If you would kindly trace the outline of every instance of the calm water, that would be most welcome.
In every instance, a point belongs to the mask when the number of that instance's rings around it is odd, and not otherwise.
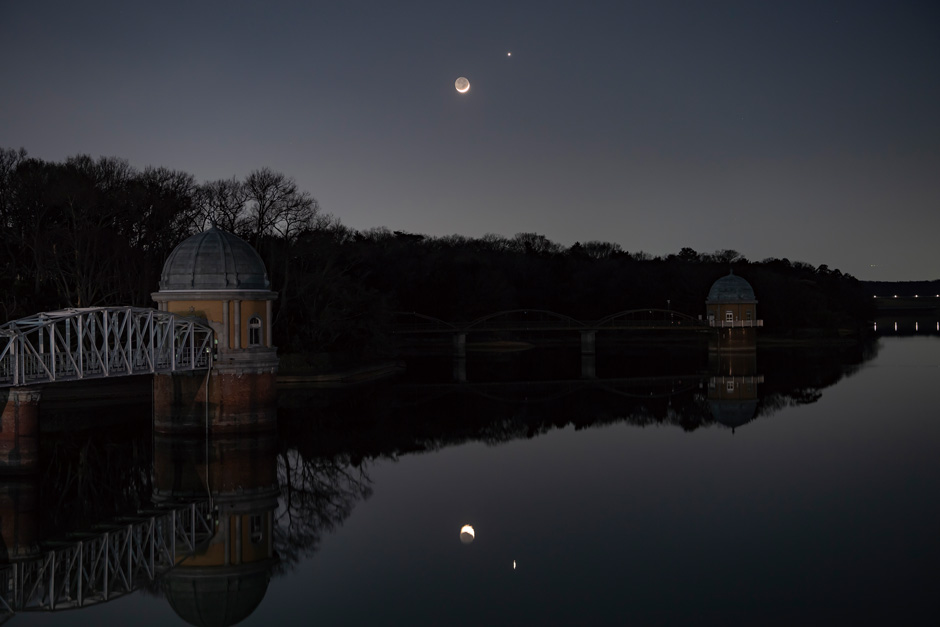
[[[564,350],[469,356],[463,384],[452,382],[456,368],[448,360],[412,359],[408,374],[396,382],[336,391],[287,391],[277,438],[213,443],[209,454],[214,486],[231,508],[274,510],[273,559],[258,569],[178,585],[163,583],[102,605],[60,613],[20,613],[11,620],[24,624],[186,624],[278,624],[825,624],[870,623],[931,624],[936,621],[940,549],[940,336],[889,337],[869,348],[768,350],[724,361],[701,349],[625,349],[597,356],[594,379],[584,378],[580,356]],[[181,498],[197,491],[205,475],[205,442],[156,439],[132,429],[118,438],[50,437],[42,442],[44,476],[24,481],[38,493],[37,542],[65,534],[69,525],[144,505],[156,495]],[[72,481],[85,449],[111,456],[83,488]],[[460,532],[467,523],[476,531],[472,542],[462,542]],[[263,505],[272,486],[279,490],[277,504]]]

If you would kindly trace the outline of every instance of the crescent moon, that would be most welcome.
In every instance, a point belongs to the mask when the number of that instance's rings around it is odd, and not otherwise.
[[[459,77],[455,82],[455,87],[458,92],[462,93],[466,93],[470,88],[470,84],[468,79],[464,77]]]
[[[475,531],[471,525],[466,525],[461,528],[460,537],[462,543],[466,544],[470,543],[474,540],[475,536]]]

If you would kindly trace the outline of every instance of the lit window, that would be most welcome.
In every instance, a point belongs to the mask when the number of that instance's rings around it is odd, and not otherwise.
[[[261,319],[256,315],[250,318],[248,322],[248,346],[260,346],[262,343]]]
[[[726,310],[725,320],[728,321],[733,321],[734,319],[733,312],[729,310],[727,312]]]

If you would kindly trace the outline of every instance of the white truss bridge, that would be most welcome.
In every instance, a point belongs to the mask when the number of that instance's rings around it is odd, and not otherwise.
[[[0,388],[96,378],[199,370],[210,368],[213,331],[204,320],[151,309],[128,307],[95,307],[46,312],[0,325]]]
[[[87,534],[75,534],[66,541],[54,544],[53,550],[43,551],[32,557],[17,559],[0,567],[0,623],[23,611],[51,611],[80,608],[109,601],[132,592],[162,575],[204,547],[214,532],[211,503],[203,500],[173,509],[142,513],[132,518],[114,523]]]

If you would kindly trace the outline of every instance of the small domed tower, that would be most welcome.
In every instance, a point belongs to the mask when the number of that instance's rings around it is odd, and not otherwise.
[[[710,288],[706,302],[707,317],[711,326],[724,327],[732,327],[736,326],[745,327],[762,326],[756,316],[756,307],[757,301],[752,287],[746,280],[739,276],[734,275],[733,269],[729,274],[716,280]]]
[[[722,348],[730,348],[735,346],[752,348],[756,337],[756,327],[762,326],[763,321],[758,319],[756,309],[757,301],[753,289],[747,280],[734,274],[732,270],[729,274],[716,280],[711,286],[706,301],[706,314],[710,326],[718,329]]]
[[[206,319],[215,332],[216,356],[213,361],[212,378],[217,385],[211,385],[208,394],[211,404],[222,408],[213,419],[213,428],[220,430],[238,430],[246,427],[259,428],[258,418],[246,415],[276,402],[275,380],[278,364],[277,350],[272,341],[272,305],[278,294],[271,290],[263,261],[253,247],[244,240],[213,225],[210,229],[187,238],[174,249],[165,262],[158,291],[152,295],[160,310]],[[179,375],[174,375],[173,395],[164,397],[182,405],[201,402],[179,387],[188,387]],[[159,431],[186,431],[188,421],[177,416],[172,423],[156,424]],[[159,381],[171,375],[157,375]]]

